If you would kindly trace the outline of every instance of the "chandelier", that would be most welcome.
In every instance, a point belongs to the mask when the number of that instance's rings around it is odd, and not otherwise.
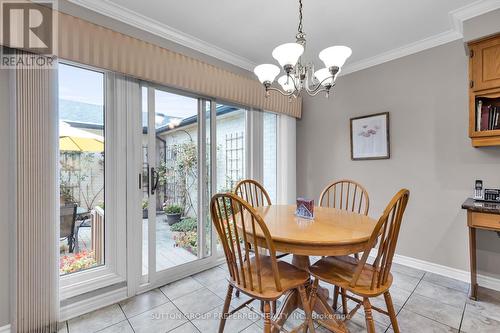
[[[302,0],[299,0],[299,17],[298,32],[296,35],[296,42],[282,44],[275,48],[272,53],[273,58],[277,60],[284,72],[284,74],[278,78],[277,82],[283,88],[274,87],[273,83],[281,71],[280,67],[273,64],[262,64],[255,67],[254,72],[260,81],[264,86],[267,98],[272,90],[278,92],[285,96],[294,97],[298,97],[304,90],[309,96],[314,96],[321,92],[325,92],[328,98],[330,90],[335,84],[336,79],[346,61],[352,55],[352,50],[346,46],[334,46],[328,47],[319,53],[320,60],[324,63],[325,67],[315,71],[313,63],[303,64],[301,58],[305,50],[306,42],[306,35],[303,31],[302,14]]]

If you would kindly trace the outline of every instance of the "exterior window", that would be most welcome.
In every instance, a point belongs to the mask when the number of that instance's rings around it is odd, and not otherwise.
[[[225,105],[217,104],[216,121],[216,139],[217,145],[216,149],[217,163],[217,192],[231,191],[238,181],[246,177],[246,172],[245,168],[246,162],[246,110],[235,107]]]
[[[264,112],[263,119],[263,162],[263,183],[271,198],[271,203],[276,203],[277,199],[277,115],[273,113]]]
[[[105,139],[104,126],[104,74],[94,71],[68,65],[59,64],[59,140],[60,210],[60,274],[64,275],[99,266],[104,264],[104,192]]]

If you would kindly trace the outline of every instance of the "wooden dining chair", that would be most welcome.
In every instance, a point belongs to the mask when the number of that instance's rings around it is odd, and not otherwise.
[[[211,212],[212,220],[220,239],[224,251],[229,272],[228,288],[218,332],[223,333],[227,317],[240,310],[255,299],[264,301],[264,333],[270,333],[272,327],[282,329],[271,317],[270,303],[277,300],[286,292],[293,289],[298,290],[306,316],[306,320],[299,328],[307,327],[314,333],[314,326],[305,287],[309,279],[308,273],[288,263],[276,260],[276,252],[274,244],[268,229],[262,218],[251,205],[238,196],[231,193],[217,194],[211,199]],[[229,313],[232,294],[234,289],[238,290],[252,298]],[[268,255],[261,254],[257,242],[257,234],[265,239],[265,246],[268,250]],[[254,253],[250,252],[249,244],[253,245]]]
[[[346,297],[357,303],[356,307],[348,313],[347,319],[352,317],[360,307],[364,306],[366,324],[368,333],[375,333],[375,327],[372,313],[372,309],[389,316],[394,333],[398,333],[399,329],[393,304],[389,289],[394,279],[390,272],[403,216],[409,197],[409,191],[402,188],[392,199],[384,211],[372,233],[361,259],[357,260],[351,256],[333,257],[325,257],[309,267],[309,271],[315,278],[312,288],[310,306],[314,307],[319,280],[335,285],[363,299],[348,295]],[[383,294],[386,303],[387,311],[371,305],[369,298],[376,297]],[[378,245],[377,254],[372,264],[368,264],[367,260],[371,250]]]
[[[250,179],[243,179],[238,182],[235,187],[234,192],[235,194],[247,202],[253,207],[259,207],[269,205],[271,205],[271,200],[269,195],[262,184],[257,181]]]
[[[327,207],[336,208],[361,214],[368,215],[369,205],[369,195],[365,188],[360,184],[352,180],[344,179],[333,182],[325,188],[320,195],[318,205],[321,207]],[[336,311],[339,293],[342,295],[342,302],[343,314],[346,315],[348,311],[346,294],[345,290],[339,290],[339,286],[335,286],[333,293],[333,302],[332,306]],[[359,259],[359,253],[354,254],[356,259]]]
[[[233,192],[238,196],[247,202],[253,207],[267,206],[271,205],[271,200],[269,195],[264,186],[257,181],[252,179],[243,179],[237,183]],[[276,302],[271,302],[271,312],[273,315],[276,311]],[[277,253],[277,258],[280,259],[288,255],[290,253]],[[235,296],[239,297],[239,292],[237,291]],[[261,310],[263,310],[263,303],[261,306]]]
[[[318,205],[321,207],[325,207],[336,208],[361,214],[368,215],[369,205],[369,198],[368,193],[362,185],[354,181],[346,179],[342,179],[327,186],[320,195]]]

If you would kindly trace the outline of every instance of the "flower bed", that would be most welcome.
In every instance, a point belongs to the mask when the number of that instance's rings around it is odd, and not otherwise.
[[[78,253],[70,255],[65,255],[61,256],[60,261],[60,274],[66,274],[71,273],[79,271],[93,267],[97,265],[93,251],[84,250]]]
[[[193,218],[186,218],[170,227],[173,234],[173,238],[175,242],[175,246],[183,248],[192,254],[197,255],[197,245],[198,241],[197,230],[197,220]]]
[[[186,250],[192,254],[197,255],[197,242],[198,238],[197,233],[196,231],[190,231],[186,232],[175,232],[174,235],[175,246],[180,247]]]

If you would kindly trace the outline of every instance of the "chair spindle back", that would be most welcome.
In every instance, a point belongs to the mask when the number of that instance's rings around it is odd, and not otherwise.
[[[249,203],[253,207],[258,207],[267,205],[271,205],[271,200],[269,195],[263,186],[258,182],[254,180],[250,179],[243,179],[236,184],[234,191],[235,194],[241,198]]]
[[[274,278],[276,290],[281,291],[282,289],[278,267],[276,259],[276,251],[269,230],[261,217],[251,205],[236,195],[231,193],[213,195],[211,202],[211,211],[212,221],[218,234],[223,247],[230,275],[234,283],[239,287],[254,291],[263,292],[263,287],[261,279],[261,274],[263,266],[261,262],[262,256],[259,252],[259,247],[257,241],[257,233],[259,230],[264,237],[271,261],[272,271]],[[250,256],[254,254],[255,256],[252,266]]]
[[[371,285],[371,289],[378,288],[386,283],[392,266],[392,262],[396,247],[402,219],[409,199],[409,191],[406,189],[402,189],[394,196],[384,211],[373,231],[367,246],[361,259],[358,265],[354,276],[351,282],[351,286],[355,286],[364,267],[371,250],[378,244],[377,255],[372,265],[373,271]]]
[[[335,182],[327,186],[321,193],[318,205],[322,207],[330,207],[353,212],[361,214],[368,215],[369,205],[369,197],[365,188],[357,182],[350,180],[344,179]]]

